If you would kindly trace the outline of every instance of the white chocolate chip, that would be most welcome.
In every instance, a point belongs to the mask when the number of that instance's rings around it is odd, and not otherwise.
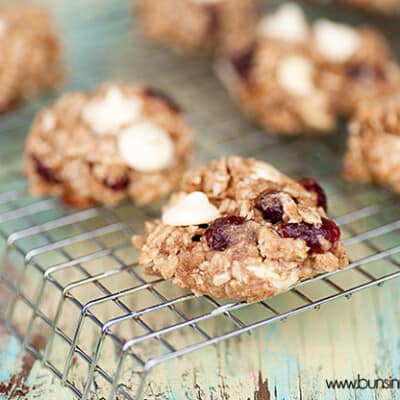
[[[316,48],[318,52],[329,60],[335,62],[339,62],[339,63],[347,61],[357,50],[360,46],[360,36],[356,29],[348,25],[333,22],[325,19],[322,19],[315,22],[314,29]]]
[[[258,27],[259,33],[263,36],[275,39],[278,39],[297,43],[306,41],[309,34],[309,28],[306,19],[302,10],[297,4],[291,3],[286,3],[279,7],[274,14],[265,16],[260,22]]]
[[[82,119],[99,135],[111,134],[115,135],[118,134],[121,128],[138,120],[141,109],[141,100],[138,98],[128,98],[116,87],[111,87],[103,99],[94,99],[84,106],[81,113]]]
[[[7,22],[2,18],[0,18],[0,38],[2,38],[5,34],[7,30]]]
[[[256,179],[263,179],[275,182],[281,181],[282,175],[277,169],[270,165],[266,163],[261,162],[256,162],[254,165],[253,169],[252,167],[252,173],[249,178]]]
[[[167,225],[178,226],[198,225],[208,223],[214,220],[220,216],[218,209],[214,205],[210,203],[207,196],[202,192],[192,192],[181,199],[173,206],[165,211],[162,217],[162,222]]]
[[[118,147],[121,158],[131,167],[142,172],[149,172],[161,170],[169,166],[173,162],[174,150],[174,144],[169,134],[162,128],[150,122],[140,122],[122,130],[118,138]]]
[[[280,62],[277,73],[277,79],[280,86],[289,93],[296,96],[306,96],[314,91],[314,85],[313,81],[314,71],[314,64],[307,58],[300,55],[289,55]]]
[[[53,113],[49,111],[48,111],[44,113],[42,117],[42,129],[46,132],[48,132],[54,129],[56,125],[56,119]]]
[[[283,271],[279,274],[277,271],[273,270],[272,266],[261,264],[259,265],[247,266],[246,269],[252,273],[256,277],[263,280],[268,280],[271,285],[275,288],[279,290],[283,290],[288,288],[294,285],[299,279],[297,271],[295,269]]]

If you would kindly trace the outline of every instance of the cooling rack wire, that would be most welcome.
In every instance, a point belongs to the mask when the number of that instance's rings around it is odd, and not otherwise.
[[[20,175],[23,141],[34,114],[61,93],[56,93],[27,104],[16,111],[1,117],[0,180],[0,250],[3,257],[0,267],[0,319],[12,333],[80,398],[85,399],[100,387],[103,398],[139,399],[149,375],[156,366],[162,366],[168,361],[301,312],[372,286],[381,284],[400,275],[400,211],[397,198],[388,192],[370,187],[345,184],[340,178],[340,156],[343,152],[345,135],[343,127],[336,135],[321,139],[281,139],[266,135],[242,118],[213,74],[210,60],[179,56],[142,42],[136,32],[128,2],[85,1],[78,2],[58,2],[54,11],[65,37],[67,71],[69,78],[64,90],[92,88],[102,81],[111,79],[147,81],[170,92],[184,105],[197,132],[198,164],[219,156],[235,153],[267,160],[292,176],[314,176],[322,182],[329,195],[331,215],[341,226],[351,263],[345,271],[329,274],[307,281],[291,291],[262,302],[250,305],[220,300],[205,296],[199,298],[158,278],[147,276],[136,265],[137,255],[130,243],[131,234],[142,231],[143,220],[157,216],[159,204],[141,210],[126,203],[114,209],[98,208],[75,210],[61,207],[57,200],[45,198],[35,199],[28,197],[25,179]]]

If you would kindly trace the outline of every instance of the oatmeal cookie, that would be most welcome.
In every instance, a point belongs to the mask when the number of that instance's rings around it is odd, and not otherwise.
[[[387,187],[397,192],[400,192],[400,160],[398,155],[400,151],[400,95],[396,95],[389,98],[372,101],[367,101],[360,106],[349,126],[349,133],[348,146],[344,163],[344,177],[349,180],[354,181],[379,184]]]
[[[289,3],[282,6],[274,13],[263,18],[259,24],[257,40],[247,50],[221,58],[217,65],[218,74],[232,94],[238,101],[248,115],[256,120],[267,132],[290,135],[296,135],[300,133],[310,133],[319,134],[331,131],[335,127],[336,116],[329,97],[319,86],[319,72],[313,59],[310,48],[307,44],[310,30],[300,7],[294,4]]]
[[[254,36],[260,0],[140,0],[138,6],[141,22],[142,31],[147,38],[166,44],[180,51],[198,51],[203,52],[237,50],[246,46],[251,42]]]
[[[1,57],[0,66],[0,112],[6,111],[23,99],[30,98],[44,90],[56,87],[62,79],[60,63],[61,50],[59,41],[50,17],[46,10],[36,6],[8,4],[10,5],[0,5],[0,51]]]
[[[232,156],[215,161],[185,174],[178,192],[174,193],[160,220],[146,222],[146,235],[133,237],[133,242],[140,252],[140,263],[145,266],[150,274],[157,274],[199,295],[204,294],[253,302],[272,296],[294,286],[302,280],[327,272],[343,268],[348,262],[340,236],[340,230],[334,222],[326,217],[327,200],[324,191],[317,182],[309,178],[296,182],[266,163],[236,156]]]
[[[292,3],[286,3],[270,14],[261,19],[258,25],[256,40],[247,49],[221,57],[217,65],[219,76],[247,114],[258,122],[267,132],[290,135],[302,133],[314,133],[318,134],[332,132],[336,124],[338,114],[350,115],[359,102],[366,99],[390,94],[400,88],[400,69],[393,59],[385,39],[375,30],[368,27],[354,28],[350,26],[326,20],[318,20],[312,24],[307,21],[300,6]]]
[[[53,105],[39,113],[30,130],[26,143],[25,168],[33,195],[62,195],[66,203],[79,206],[86,206],[96,202],[112,205],[128,197],[139,203],[146,203],[156,200],[170,192],[177,184],[186,167],[192,151],[192,132],[184,122],[181,110],[175,102],[161,92],[144,85],[131,85],[119,83],[110,83],[91,93],[76,92],[64,95]]]
[[[354,112],[358,104],[365,99],[385,96],[393,93],[400,88],[400,69],[393,57],[386,40],[378,31],[370,27],[364,27],[356,28],[343,24],[321,19],[314,23],[312,39],[312,46],[314,57],[320,71],[320,86],[330,95],[338,113],[350,115]]]

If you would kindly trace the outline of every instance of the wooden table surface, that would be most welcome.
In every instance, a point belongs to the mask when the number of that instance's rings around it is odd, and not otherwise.
[[[168,400],[216,400],[361,399],[400,399],[400,389],[327,389],[326,379],[354,379],[358,376],[368,379],[385,378],[400,378],[400,280],[395,279],[380,287],[374,287],[354,295],[351,299],[341,299],[325,305],[319,310],[308,311],[291,317],[286,321],[276,322],[255,331],[191,354],[155,370],[146,385],[146,399]],[[65,36],[67,69],[70,78],[64,89],[87,88],[112,77],[120,79],[132,79],[130,67],[124,64],[124,58],[130,42],[131,19],[128,1],[111,2],[107,0],[84,0],[77,2],[42,0],[53,8]],[[63,387],[50,371],[21,349],[21,344],[0,326],[0,399],[73,399],[71,392]],[[121,34],[121,48],[108,49],[112,61],[99,62],[87,42],[108,34]],[[24,122],[20,132],[11,138],[9,144],[19,153],[13,157],[19,166],[22,146],[28,123]],[[97,26],[88,12],[91,8],[103,16]],[[47,98],[30,109],[28,121],[41,106],[52,99]],[[77,60],[72,58],[84,55],[87,64],[81,62],[77,71]],[[156,83],[166,84],[161,77],[155,77]],[[109,26],[100,26],[107,23],[108,14],[113,24]],[[205,61],[196,62],[202,67]]]

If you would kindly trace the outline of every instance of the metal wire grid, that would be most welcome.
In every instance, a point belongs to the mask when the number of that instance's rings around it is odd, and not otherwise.
[[[32,199],[27,195],[25,181],[19,176],[21,147],[25,132],[35,111],[51,98],[28,104],[18,111],[3,118],[0,129],[2,134],[0,198],[0,247],[4,257],[0,270],[0,318],[15,335],[80,398],[85,399],[100,386],[102,395],[111,400],[117,396],[128,399],[139,398],[145,389],[146,379],[155,367],[170,360],[312,308],[319,308],[322,304],[400,276],[400,211],[396,206],[397,198],[382,190],[344,184],[338,177],[340,155],[343,149],[343,133],[322,140],[304,139],[284,140],[266,136],[242,119],[213,76],[207,60],[187,59],[144,44],[130,32],[129,5],[97,2],[95,10],[89,0],[73,21],[68,16],[76,15],[72,5],[58,11],[60,22],[65,28],[71,49],[69,70],[71,75],[70,87],[91,87],[108,78],[149,80],[172,92],[188,108],[191,121],[199,133],[199,163],[222,154],[238,153],[267,160],[294,176],[314,175],[320,178],[330,195],[332,213],[342,228],[351,263],[345,271],[313,279],[280,296],[252,305],[218,300],[205,296],[199,298],[158,278],[146,276],[136,265],[137,255],[130,245],[130,235],[141,230],[143,220],[157,216],[157,207],[138,209],[127,204],[113,209],[97,208],[79,211],[62,208],[55,199]],[[36,343],[37,334],[47,338],[44,349]]]
[[[1,234],[7,244],[6,259],[1,272],[2,283],[9,293],[8,305],[4,321],[11,330],[50,368],[81,398],[85,398],[89,393],[95,372],[100,375],[111,385],[108,398],[113,399],[117,392],[127,398],[135,398],[128,392],[120,379],[124,362],[129,357],[142,369],[136,372],[140,381],[136,388],[138,396],[143,389],[146,377],[155,366],[165,361],[218,342],[307,309],[318,307],[324,303],[398,276],[400,272],[397,257],[400,246],[395,246],[382,250],[372,240],[399,230],[400,224],[398,220],[352,236],[345,241],[350,250],[358,244],[365,244],[372,254],[353,261],[348,268],[359,275],[356,280],[363,279],[358,285],[351,282],[345,287],[338,277],[343,272],[316,278],[301,285],[290,292],[302,302],[297,308],[292,307],[293,299],[287,303],[273,299],[254,305],[235,303],[222,304],[207,296],[196,299],[196,303],[207,302],[211,307],[211,311],[195,315],[203,306],[185,308],[185,313],[175,306],[195,299],[194,295],[190,293],[164,295],[157,287],[166,283],[161,280],[142,276],[135,266],[121,259],[118,252],[124,249],[130,251],[129,238],[133,231],[128,221],[123,223],[115,211],[100,208],[71,213],[38,225],[33,222],[31,226],[9,233],[4,226],[8,223],[18,220],[28,221],[39,212],[60,211],[56,201],[44,199],[19,207],[15,198],[21,198],[21,192],[9,191],[0,195],[0,204],[9,206],[10,210],[0,215]],[[120,357],[113,376],[98,363],[107,337],[112,339],[119,348]],[[337,219],[347,231],[354,222],[378,215],[382,210],[381,204],[372,204]],[[74,356],[80,356],[89,366],[82,392],[68,378]],[[84,324],[89,319],[98,326],[98,335],[92,352],[88,353],[78,345]],[[164,311],[170,309],[176,316],[178,321],[174,324],[167,324],[159,329],[153,329],[143,318],[147,314]],[[33,327],[38,319],[50,327],[45,349],[39,354],[31,342]],[[186,327],[194,330],[201,340],[191,344],[184,343],[179,347],[173,344],[164,335]],[[72,303],[78,316],[77,323],[73,325],[73,335],[68,335],[61,327],[62,311],[67,301]],[[46,285],[52,285],[60,292],[59,301],[51,319],[42,310],[48,308],[42,302]],[[143,328],[145,333],[124,340],[111,328],[127,320]],[[112,291],[107,288],[107,278],[125,273],[126,272],[139,284],[130,286],[125,289]],[[154,304],[143,308],[133,309],[125,301],[127,296],[146,291],[157,300]],[[89,261],[98,260],[108,255],[117,262],[117,267],[93,275],[85,266]],[[57,367],[51,360],[55,336],[67,343],[68,353],[62,368]],[[145,359],[136,350],[142,343],[156,339],[164,349],[163,354],[153,358]],[[103,294],[83,303],[71,293],[75,288],[94,285]],[[230,322],[226,332],[213,334],[201,326],[201,322],[222,317]],[[93,311],[95,306],[113,302],[123,313],[102,322],[101,314]],[[67,250],[71,245],[88,240],[99,248],[74,258]],[[56,279],[56,273],[71,268],[79,270],[85,277],[62,284]],[[49,255],[53,250],[65,257],[66,261],[45,267],[36,259],[41,255]],[[24,261],[22,271],[15,277],[4,269],[13,260],[14,253],[22,255]],[[39,288],[33,291],[24,288],[24,275],[32,279],[33,271],[27,272],[29,268],[39,271],[41,278]],[[57,229],[74,227],[82,233],[57,240],[51,239],[51,232]],[[100,238],[115,232],[123,233],[126,238],[113,245],[106,246]],[[39,240],[47,239],[49,243],[27,249],[20,243],[28,238]],[[103,220],[104,225],[92,230],[84,229],[82,224],[95,218]],[[22,304],[27,309],[33,310],[21,328],[17,311],[21,311]],[[315,292],[306,288],[316,282],[327,286],[323,291],[325,295],[315,296]],[[385,269],[367,268],[371,264],[384,260]],[[259,313],[252,311],[253,307],[262,307],[266,312],[263,318],[259,318]],[[234,312],[244,310],[251,308],[246,314],[247,322]],[[386,206],[394,206],[393,199],[389,198]]]

